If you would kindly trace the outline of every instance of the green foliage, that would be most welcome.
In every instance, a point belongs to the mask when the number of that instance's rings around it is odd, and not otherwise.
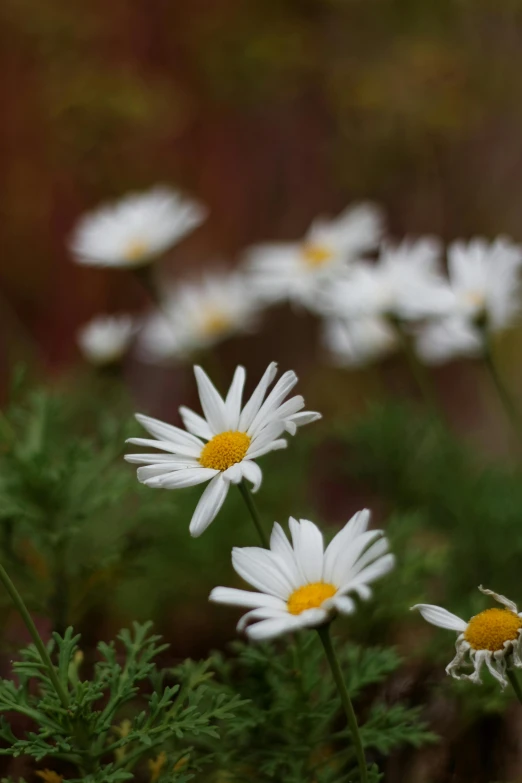
[[[261,781],[280,780],[286,783],[301,783],[305,780],[316,780],[320,783],[339,783],[357,779],[354,752],[349,732],[343,728],[344,720],[334,682],[324,660],[324,653],[315,634],[297,635],[295,642],[250,646],[237,642],[232,646],[237,658],[229,659],[218,653],[212,657],[217,674],[215,687],[226,686],[231,696],[238,690],[248,700],[239,723],[230,726],[215,749],[219,765],[228,770],[232,780],[248,778]],[[394,650],[382,648],[363,649],[353,644],[337,644],[341,666],[346,675],[346,683],[351,697],[357,700],[358,714],[365,714],[366,718],[361,727],[361,735],[369,759],[375,761],[401,745],[409,744],[415,747],[435,739],[420,720],[418,711],[398,703],[387,705],[375,688],[400,666],[400,660]],[[370,779],[379,780],[376,767]]]
[[[204,738],[219,738],[218,728],[245,704],[237,694],[228,695],[210,686],[209,663],[187,661],[171,672],[157,670],[154,659],[169,646],[160,643],[161,637],[150,634],[150,624],[135,624],[132,632],[124,629],[118,636],[118,643],[98,644],[99,660],[94,664],[92,679],[81,679],[80,672],[83,657],[78,645],[80,637],[69,628],[64,637],[54,634],[58,676],[70,699],[68,710],[62,707],[35,648],[31,646],[22,652],[21,659],[12,666],[16,681],[4,680],[0,681],[0,712],[25,716],[35,728],[26,730],[23,737],[16,736],[8,720],[2,715],[0,726],[0,737],[7,746],[0,750],[0,755],[31,756],[37,763],[46,760],[53,764],[64,762],[77,768],[78,776],[66,778],[72,783],[111,783],[134,779],[134,773],[147,759],[152,760],[163,750],[163,767],[170,770],[183,758],[181,780],[211,758],[207,751],[199,752],[191,744]]]

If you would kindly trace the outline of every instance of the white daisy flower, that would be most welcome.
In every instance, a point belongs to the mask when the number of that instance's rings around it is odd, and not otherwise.
[[[147,361],[161,361],[184,356],[209,348],[236,333],[253,331],[259,311],[259,304],[252,292],[252,287],[238,272],[221,272],[207,275],[198,282],[184,282],[167,290],[163,299],[163,308],[148,318],[140,335],[139,346],[141,357]]]
[[[383,231],[380,211],[371,204],[360,204],[346,210],[333,220],[320,218],[314,221],[305,237],[300,242],[292,242],[263,244],[249,249],[246,254],[246,263],[255,291],[265,302],[276,302],[286,300],[315,310],[317,305],[317,291],[334,278],[348,265],[377,246]]]
[[[417,334],[415,345],[418,356],[427,364],[441,364],[456,356],[477,356],[481,354],[483,347],[483,339],[478,329],[464,317],[457,315],[438,320],[434,320],[422,326]]]
[[[100,316],[93,319],[82,327],[77,333],[77,343],[84,357],[90,362],[97,365],[106,365],[120,360],[126,352],[131,342],[136,326],[132,318],[126,314],[118,316]]]
[[[355,319],[333,318],[326,318],[323,325],[323,341],[333,361],[337,366],[346,367],[358,367],[363,366],[391,352],[397,348],[397,338],[396,334],[386,319],[377,317],[364,317]]]
[[[284,400],[298,381],[294,371],[284,373],[267,396],[267,392],[277,373],[277,363],[271,363],[247,403],[242,407],[242,397],[246,374],[243,366],[236,369],[232,383],[225,399],[221,397],[204,371],[199,366],[194,368],[204,418],[185,407],[179,408],[185,430],[139,414],[135,417],[156,440],[137,438],[128,439],[129,443],[158,449],[164,453],[134,454],[125,456],[126,461],[145,466],[137,469],[138,480],[150,487],[173,489],[210,482],[201,497],[190,523],[190,534],[200,536],[217,515],[226,497],[230,484],[239,484],[244,478],[252,484],[254,493],[259,489],[262,478],[261,470],[255,460],[268,452],[287,447],[287,441],[280,437],[285,431],[293,435],[298,427],[321,418],[320,413],[303,411],[304,399],[300,395]]]
[[[418,355],[429,363],[442,362],[459,355],[479,355],[484,347],[484,330],[494,332],[506,328],[514,321],[520,310],[520,268],[522,264],[522,249],[502,237],[490,243],[482,239],[474,239],[467,243],[456,241],[448,248],[448,269],[452,299],[448,316],[440,321],[427,325],[420,333],[417,344]]]
[[[289,519],[292,545],[280,525],[275,523],[272,531],[269,550],[257,547],[233,548],[232,562],[237,574],[260,592],[255,592],[225,587],[215,587],[210,594],[210,601],[244,607],[251,610],[240,619],[238,631],[244,630],[252,640],[265,640],[308,627],[318,627],[331,620],[337,613],[352,614],[357,607],[350,594],[355,594],[361,599],[368,599],[371,594],[369,584],[388,573],[394,566],[395,560],[393,554],[387,554],[388,543],[382,530],[367,530],[370,516],[368,509],[355,514],[324,551],[323,537],[318,527],[312,521]]]
[[[487,609],[474,616],[467,622],[444,609],[435,605],[419,604],[412,607],[413,610],[418,609],[427,622],[439,627],[455,631],[459,634],[456,643],[456,656],[446,668],[446,672],[457,679],[468,679],[475,683],[481,684],[481,671],[484,664],[503,688],[507,685],[506,672],[507,666],[522,667],[521,648],[522,615],[515,604],[507,598],[481,586],[481,592],[492,597],[504,607]],[[462,673],[462,666],[473,666],[473,673]]]
[[[79,264],[99,266],[135,268],[148,264],[200,224],[206,218],[206,210],[197,202],[186,198],[176,191],[163,187],[157,187],[148,192],[128,195],[116,203],[102,206],[96,210],[83,216],[76,225],[70,240],[69,245],[75,259]]]
[[[380,317],[393,316],[410,320],[447,313],[451,302],[451,294],[440,270],[441,247],[439,240],[430,237],[414,240],[405,240],[397,246],[383,244],[377,263],[361,262],[354,265],[340,281],[336,281],[327,292],[323,302],[323,311],[343,318]]]

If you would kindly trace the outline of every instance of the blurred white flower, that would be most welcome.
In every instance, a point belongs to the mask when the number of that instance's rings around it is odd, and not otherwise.
[[[174,358],[188,356],[200,350],[207,349],[236,333],[252,331],[255,327],[260,308],[258,300],[252,296],[252,288],[242,275],[233,272],[208,274],[199,281],[181,283],[168,289],[164,294],[162,311],[156,311],[146,320],[139,339],[140,357],[146,361],[159,362]]]
[[[378,245],[383,231],[381,212],[372,204],[360,204],[346,210],[334,220],[316,219],[302,241],[264,244],[253,247],[246,251],[245,260],[252,284],[258,296],[267,302],[289,301],[315,310],[317,305],[317,292],[328,282],[334,279],[347,266]]]
[[[238,631],[244,630],[252,640],[265,640],[305,628],[321,626],[337,614],[353,614],[357,608],[349,593],[366,600],[372,595],[369,584],[388,573],[394,567],[395,557],[388,553],[388,543],[382,530],[367,530],[370,515],[367,509],[355,515],[333,539],[325,551],[322,534],[312,521],[289,519],[292,545],[280,525],[275,522],[270,541],[270,550],[257,547],[233,548],[232,562],[237,574],[260,592],[255,592],[218,586],[211,591],[210,601],[244,607],[250,610],[239,620]]]
[[[157,187],[148,192],[129,194],[118,202],[102,206],[96,210],[83,216],[74,228],[69,244],[71,252],[78,263],[86,265],[116,267],[135,268],[148,264],[200,224],[206,217],[206,209],[197,202],[186,198],[176,191],[163,187]]]
[[[446,672],[457,679],[468,679],[475,684],[481,684],[481,670],[485,664],[492,675],[504,688],[507,684],[506,669],[508,665],[522,668],[521,651],[522,615],[515,604],[503,596],[479,587],[484,594],[491,596],[504,607],[487,609],[474,616],[467,622],[444,609],[435,605],[419,604],[412,607],[413,611],[418,609],[426,621],[436,626],[455,631],[459,634],[456,644],[456,656],[446,668]],[[467,657],[474,668],[472,674],[462,673],[462,667],[468,665]]]
[[[98,316],[79,329],[77,336],[77,343],[84,357],[90,362],[97,365],[106,365],[120,360],[128,349],[135,331],[136,326],[132,318],[126,315],[118,316]]]
[[[356,264],[338,281],[330,287],[323,301],[323,312],[347,318],[393,316],[410,320],[423,318],[447,312],[452,300],[448,286],[440,271],[441,244],[438,240],[430,237],[414,240],[405,240],[398,245],[383,244],[377,263],[361,262]]]
[[[427,364],[441,364],[458,355],[463,356],[475,356],[480,355],[483,345],[483,340],[477,328],[465,318],[457,314],[440,320],[435,320],[424,325],[419,329],[416,340],[416,351],[419,357]]]
[[[337,318],[325,318],[323,325],[323,342],[333,362],[339,366],[350,367],[362,366],[394,350],[397,346],[397,337],[394,331],[386,319],[378,317],[362,317],[353,319]]]
[[[284,373],[267,397],[267,392],[277,373],[277,364],[271,363],[247,403],[242,408],[242,397],[246,374],[243,367],[237,368],[226,398],[222,398],[200,366],[194,368],[201,404],[205,418],[184,407],[179,410],[187,431],[140,414],[135,417],[155,439],[130,438],[127,442],[142,446],[156,448],[166,453],[131,454],[124,457],[127,461],[144,466],[137,471],[139,481],[153,488],[175,489],[210,482],[200,498],[190,524],[190,533],[194,536],[201,535],[218,513],[225,500],[230,484],[238,484],[244,479],[252,483],[255,492],[259,488],[262,478],[261,470],[254,460],[268,452],[286,447],[287,442],[280,437],[285,431],[294,435],[298,427],[321,418],[320,413],[303,411],[304,399],[299,395],[284,401],[297,382],[297,376],[291,371]]]
[[[506,328],[514,321],[520,310],[520,268],[522,264],[522,249],[505,239],[500,238],[491,243],[481,239],[474,239],[467,243],[456,241],[448,248],[448,265],[451,300],[449,314],[441,320],[428,324],[420,331],[417,341],[417,353],[427,363],[439,363],[460,355],[477,355],[481,353],[484,343],[484,331],[497,331]]]

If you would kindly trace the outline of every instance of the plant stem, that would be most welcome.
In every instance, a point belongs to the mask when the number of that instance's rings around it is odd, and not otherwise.
[[[256,507],[250,490],[244,479],[238,484],[238,487],[251,516],[264,548],[269,548],[269,542],[265,532],[264,533],[259,514]]]
[[[506,673],[508,678],[519,701],[522,705],[522,690],[520,684],[516,675],[514,671],[510,668],[508,668]]]
[[[490,341],[486,333],[484,335],[484,359],[490,375],[499,397],[502,405],[512,425],[521,444],[522,444],[522,421],[519,413],[512,399],[506,386],[499,373],[493,358]]]
[[[15,606],[18,610],[30,634],[44,665],[47,669],[51,681],[62,705],[67,710],[69,706],[69,698],[59,679],[48,652],[41,638],[29,612],[22,598],[7,573],[4,567],[0,563],[0,579],[11,598]]]
[[[427,406],[435,416],[440,417],[440,409],[431,383],[425,368],[418,359],[409,337],[406,333],[400,320],[394,316],[389,316],[388,320],[394,330],[407,361],[411,373]]]
[[[352,737],[359,768],[361,783],[367,783],[368,779],[366,761],[356,716],[346,686],[339,662],[333,647],[331,638],[329,625],[324,625],[317,629],[320,638],[334,678]]]

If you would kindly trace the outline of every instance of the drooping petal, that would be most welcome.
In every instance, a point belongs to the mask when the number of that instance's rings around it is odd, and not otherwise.
[[[202,534],[215,518],[222,506],[228,493],[229,483],[219,472],[211,481],[203,493],[197,505],[190,524],[189,531],[193,537],[197,537]]]
[[[518,614],[518,609],[515,603],[510,600],[504,596],[493,591],[485,588],[480,584],[479,589],[483,594],[493,597],[497,602],[503,605],[513,613]]]
[[[243,477],[252,484],[252,492],[257,492],[261,485],[262,481],[262,472],[260,467],[254,462],[248,459],[244,459],[240,464],[241,471]]]
[[[241,463],[235,463],[223,472],[223,476],[231,483],[235,484],[239,484],[243,477]]]
[[[441,607],[435,605],[421,604],[417,604],[410,608],[413,610],[419,610],[424,619],[428,622],[436,626],[450,630],[456,631],[460,633],[465,631],[468,624],[460,618]]]
[[[337,595],[333,597],[333,603],[337,611],[338,611],[342,614],[347,615],[354,613],[356,607],[355,603],[352,599],[346,596]]]
[[[255,608],[244,615],[240,619],[236,627],[238,632],[243,632],[248,625],[253,621],[257,621],[271,619],[285,619],[289,616],[285,608],[284,610],[265,607],[258,607],[260,608]]]
[[[256,459],[272,451],[279,450],[286,448],[288,444],[285,439],[277,439],[269,442],[265,445],[261,447],[250,448],[247,452],[246,457],[250,460]]]
[[[298,630],[302,625],[299,621],[298,616],[294,617],[289,614],[285,617],[263,620],[249,627],[245,630],[249,638],[255,641],[268,641],[286,633]]]
[[[227,431],[227,416],[225,404],[221,396],[216,389],[203,369],[195,365],[194,369],[201,405],[206,419],[213,434],[216,434]]]

